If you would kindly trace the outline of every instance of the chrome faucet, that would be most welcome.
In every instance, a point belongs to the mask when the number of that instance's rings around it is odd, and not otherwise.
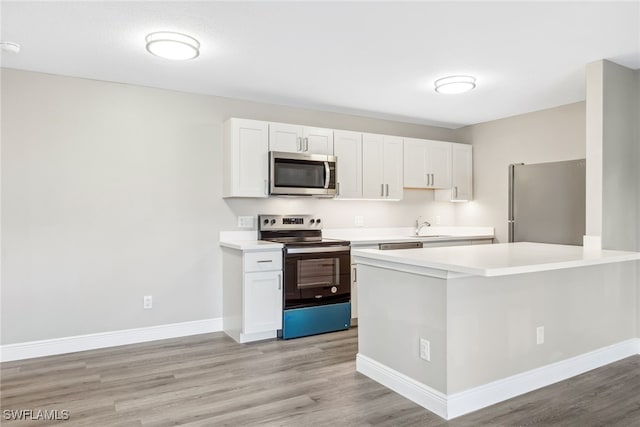
[[[426,226],[426,227],[430,227],[431,225],[430,223],[426,221],[420,222],[421,216],[419,216],[416,220],[416,224],[415,235],[418,236],[422,228]]]

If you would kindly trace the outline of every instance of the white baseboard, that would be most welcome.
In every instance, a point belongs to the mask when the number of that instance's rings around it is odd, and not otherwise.
[[[392,390],[445,419],[447,418],[447,399],[445,394],[415,380],[368,357],[358,353],[356,357],[356,370]]]
[[[361,354],[357,354],[356,367],[358,371],[447,420],[481,409],[494,404],[572,377],[633,355],[640,354],[640,339],[634,338],[561,361],[463,391],[446,395],[406,376]]]
[[[449,419],[457,417],[511,398],[564,380],[639,353],[638,351],[639,339],[631,339],[622,342],[525,372],[464,391],[452,394],[447,396],[447,402]]]
[[[222,331],[222,318],[216,318],[147,327],[75,336],[11,344],[0,346],[0,361],[4,362],[60,354],[152,341],[186,336]]]

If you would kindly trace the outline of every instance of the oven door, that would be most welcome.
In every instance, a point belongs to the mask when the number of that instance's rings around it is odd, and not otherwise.
[[[270,152],[270,194],[277,195],[311,195],[332,197],[336,194],[336,160],[334,156],[297,154],[293,153]]]
[[[286,248],[284,258],[284,309],[306,307],[350,301],[351,272],[350,263],[350,246],[338,245],[334,246]]]

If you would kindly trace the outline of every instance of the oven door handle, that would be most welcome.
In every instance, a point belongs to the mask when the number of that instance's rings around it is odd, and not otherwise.
[[[329,188],[330,180],[330,169],[329,162],[327,161],[324,162],[325,172],[325,179],[324,188],[327,189]]]
[[[342,252],[350,252],[350,246],[323,246],[321,247],[295,248],[286,248],[286,254],[295,254],[316,253]]]

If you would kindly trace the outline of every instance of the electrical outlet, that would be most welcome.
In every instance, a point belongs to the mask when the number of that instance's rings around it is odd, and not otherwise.
[[[355,216],[354,217],[354,222],[355,226],[361,227],[364,226],[364,217],[359,215]]]
[[[544,326],[540,326],[536,328],[536,341],[537,345],[543,344],[544,342]]]
[[[252,216],[238,216],[238,221],[237,226],[240,228],[253,228],[254,226],[254,217]]]
[[[152,297],[151,295],[147,295],[143,297],[143,308],[146,309],[152,309]]]
[[[426,361],[430,361],[430,341],[426,340],[427,339],[420,338],[419,344],[420,346],[420,358],[426,360]]]

